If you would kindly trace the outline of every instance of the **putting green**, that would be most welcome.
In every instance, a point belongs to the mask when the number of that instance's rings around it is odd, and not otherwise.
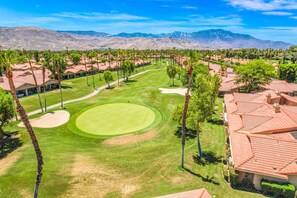
[[[153,123],[155,119],[155,115],[154,111],[144,106],[128,103],[113,103],[111,104],[101,105],[88,110],[82,113],[76,120],[76,126],[81,130],[87,133],[98,135],[117,135],[134,132],[138,131],[147,127]]]

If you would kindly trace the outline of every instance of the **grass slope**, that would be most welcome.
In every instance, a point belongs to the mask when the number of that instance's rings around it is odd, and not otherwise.
[[[159,93],[158,87],[169,87],[171,82],[167,76],[165,66],[160,70],[155,70],[134,78],[136,82],[131,82],[111,90],[105,90],[98,95],[88,100],[66,105],[67,109],[74,118],[83,110],[94,106],[112,103],[130,102],[146,106],[150,106],[158,110],[162,115],[161,123],[155,128],[157,136],[150,140],[141,143],[123,146],[112,146],[101,144],[105,139],[95,139],[77,135],[70,130],[75,123],[75,119],[71,119],[69,123],[54,129],[35,129],[44,157],[44,171],[40,191],[40,197],[46,198],[57,197],[109,197],[150,197],[196,189],[204,187],[215,197],[239,197],[244,198],[263,197],[260,195],[233,190],[224,180],[222,175],[223,165],[220,161],[216,164],[198,165],[193,161],[193,157],[196,153],[196,139],[189,139],[186,144],[186,166],[188,171],[179,169],[181,149],[181,139],[174,135],[178,125],[171,120],[174,108],[185,101],[183,96]],[[36,162],[34,152],[27,134],[23,129],[14,126],[6,129],[13,131],[18,129],[22,135],[23,147],[19,150],[20,154],[19,160],[10,168],[6,174],[0,176],[0,197],[24,197],[32,194],[35,174]],[[225,136],[224,126],[219,124],[206,123],[201,134],[202,148],[204,152],[212,152],[219,157],[223,157]],[[222,112],[221,99],[218,105],[217,120]]]

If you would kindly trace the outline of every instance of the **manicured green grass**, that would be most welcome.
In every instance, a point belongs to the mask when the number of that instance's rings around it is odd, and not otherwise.
[[[223,180],[223,164],[220,160],[216,163],[211,163],[203,166],[194,162],[193,157],[196,153],[197,147],[196,139],[189,139],[186,143],[186,167],[188,171],[179,169],[181,154],[181,139],[175,135],[178,125],[171,118],[176,105],[184,103],[184,97],[176,94],[161,94],[158,88],[162,87],[169,88],[171,83],[166,73],[165,66],[158,70],[151,71],[134,78],[135,82],[130,82],[110,90],[105,90],[90,99],[66,105],[67,110],[71,113],[71,119],[68,124],[52,129],[35,129],[36,134],[39,141],[44,158],[44,168],[42,182],[40,188],[40,197],[44,198],[61,197],[78,197],[83,195],[87,197],[151,197],[201,188],[205,188],[215,197],[245,198],[262,197],[261,195],[234,190]],[[155,108],[161,115],[160,123],[154,127],[155,136],[139,143],[123,145],[110,145],[104,144],[104,139],[97,139],[76,134],[75,120],[81,112],[95,106],[114,103],[123,103],[128,102]],[[18,128],[14,125],[5,129],[12,131],[19,130],[24,145],[19,151],[20,157],[14,165],[4,175],[0,175],[0,197],[23,197],[27,194],[32,195],[36,170],[36,160],[32,146],[27,134],[23,128]],[[225,136],[224,126],[216,122],[205,124],[201,134],[202,149],[206,153],[212,152],[219,160],[224,158]],[[218,102],[218,108],[214,119],[219,119],[222,111],[222,101],[221,98]],[[76,196],[71,196],[73,192],[77,192]]]
[[[86,77],[74,78],[75,79],[63,80],[62,83],[63,97],[64,101],[75,99],[82,97],[93,92],[94,91],[93,86],[93,78],[94,76],[95,88],[97,88],[106,84],[105,80],[104,82],[103,74],[97,75],[99,74],[95,74],[95,75],[88,76],[89,85],[87,82]],[[28,96],[21,98],[20,97],[20,101],[23,106],[27,112],[29,112],[40,109],[39,104],[39,102],[37,94],[33,94],[35,95]],[[48,106],[59,103],[60,101],[60,92],[58,89],[56,90],[46,92],[47,106]],[[136,68],[135,73],[138,73],[147,70],[151,69],[155,69],[157,67],[153,64],[151,65],[138,68]],[[114,72],[112,72],[113,78],[115,81],[117,78],[117,74],[114,70]],[[42,103],[44,106],[44,96],[42,92],[40,95],[41,97]]]
[[[101,105],[90,109],[84,112],[77,118],[76,123],[77,127],[84,132],[93,134],[98,135],[118,135],[128,133],[135,132],[147,127],[153,123],[155,119],[155,113],[150,109],[146,107],[139,105],[128,103],[113,103],[111,104]]]

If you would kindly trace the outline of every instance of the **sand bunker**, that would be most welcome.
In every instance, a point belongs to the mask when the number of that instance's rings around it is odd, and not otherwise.
[[[70,117],[70,113],[67,111],[63,110],[60,110],[49,113],[48,113],[38,118],[30,119],[30,122],[33,127],[44,128],[52,128],[60,126],[68,122]],[[17,126],[21,127],[24,127],[23,123],[22,122]]]
[[[160,91],[164,94],[177,94],[185,96],[185,95],[187,91],[187,89],[185,88],[168,89],[164,88],[159,88]]]

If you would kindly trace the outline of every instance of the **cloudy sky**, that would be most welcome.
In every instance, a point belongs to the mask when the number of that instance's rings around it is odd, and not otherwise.
[[[297,0],[62,0],[53,0],[49,1],[33,0],[0,0],[0,26],[10,27],[19,26],[34,26],[56,30],[91,30],[110,33],[114,34],[122,32],[169,33],[167,32],[180,31],[191,32],[208,29],[224,29],[239,33],[249,34],[258,38],[268,40],[277,40],[289,42],[297,44]]]

